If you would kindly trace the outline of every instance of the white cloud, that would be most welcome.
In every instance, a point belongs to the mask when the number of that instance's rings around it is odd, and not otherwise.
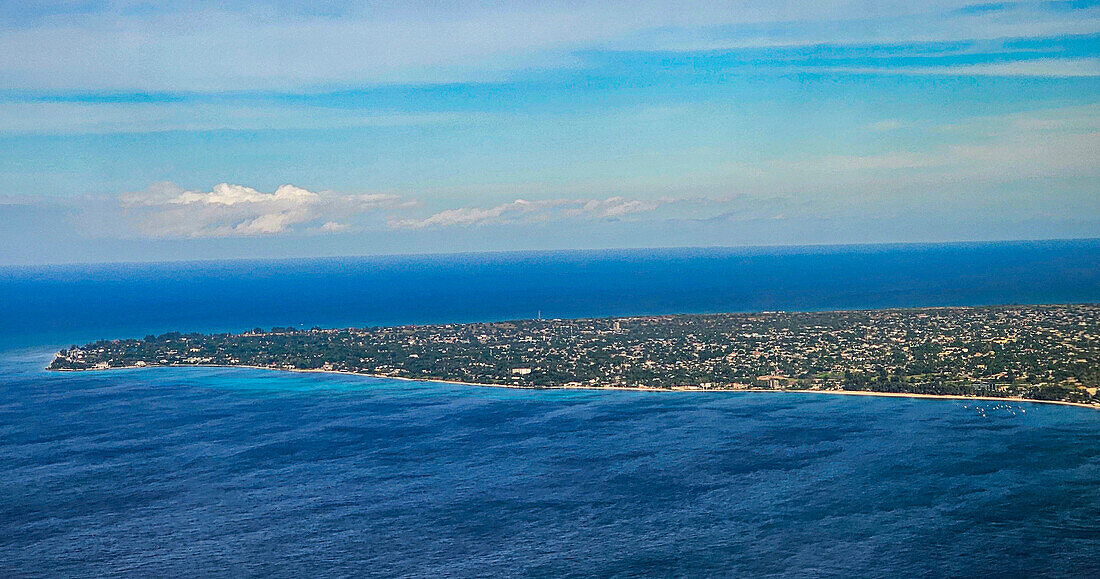
[[[319,198],[318,194],[290,185],[279,186],[273,194],[266,194],[244,186],[222,183],[215,186],[211,192],[186,191],[169,200],[168,203],[181,205],[198,204],[231,206],[241,204],[272,204],[278,206],[301,206],[315,203]]]
[[[401,196],[392,194],[373,193],[347,196],[345,200],[349,202],[359,210],[363,211],[380,208],[393,208],[397,207],[404,208],[415,207],[419,205],[419,202],[412,200],[404,200]]]
[[[635,213],[641,213],[653,211],[658,208],[658,203],[654,202],[620,197],[614,197],[603,200],[591,200],[585,203],[578,214],[600,218],[616,218]]]
[[[457,225],[466,226],[513,220],[520,216],[553,208],[558,204],[554,201],[547,201],[531,202],[521,199],[515,201],[487,208],[467,207],[443,210],[422,219],[394,219],[389,222],[391,227],[398,228],[418,229],[436,226],[444,227]]]
[[[240,184],[219,183],[209,191],[184,190],[171,182],[153,184],[144,191],[118,196],[125,220],[139,235],[151,237],[241,237],[304,232],[323,234],[338,233],[356,229],[349,221],[368,214],[375,215],[391,229],[414,229],[479,226],[494,224],[573,221],[616,220],[667,209],[666,216],[684,216],[704,207],[722,201],[696,198],[644,200],[619,196],[597,199],[566,199],[518,200],[486,207],[460,207],[443,209],[421,217],[410,217],[422,205],[418,201],[387,193],[344,195],[328,192],[315,192],[291,185],[284,185],[269,194]]]
[[[1064,78],[1089,77],[1100,77],[1100,58],[1045,58],[1009,62],[974,64],[967,65],[880,67],[814,67],[798,69],[808,72],[890,75],[937,76],[974,76],[1007,77]]]
[[[521,199],[490,207],[466,207],[443,210],[421,219],[391,219],[389,223],[391,227],[399,229],[420,229],[432,227],[471,226],[505,223],[570,220],[616,219],[633,214],[650,212],[659,208],[659,202],[617,197],[604,199],[556,199],[529,201]]]
[[[271,235],[291,232],[296,226],[324,222],[315,229],[326,234],[348,230],[348,225],[330,218],[339,216],[352,216],[382,209],[408,206],[399,196],[388,194],[341,195],[326,192],[315,192],[291,185],[280,186],[273,193],[265,193],[249,187],[225,183],[217,184],[209,191],[188,191],[170,183],[158,183],[141,192],[122,195],[119,199],[126,217],[141,235],[156,237],[221,237]]]

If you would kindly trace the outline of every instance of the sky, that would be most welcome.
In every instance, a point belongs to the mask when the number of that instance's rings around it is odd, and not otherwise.
[[[22,264],[627,247],[784,245],[964,241],[1100,237],[1100,2],[868,1],[835,0],[480,2],[170,2],[28,0],[0,3],[0,264]]]

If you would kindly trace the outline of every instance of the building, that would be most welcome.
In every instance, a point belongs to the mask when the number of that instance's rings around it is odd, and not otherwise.
[[[794,380],[791,378],[779,375],[763,375],[765,376],[760,376],[756,379],[759,386],[771,388],[784,388],[790,384]]]

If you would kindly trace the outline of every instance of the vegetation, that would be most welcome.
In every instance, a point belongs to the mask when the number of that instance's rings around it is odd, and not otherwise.
[[[1064,305],[822,312],[685,315],[608,319],[542,320],[350,329],[259,328],[240,334],[183,334],[176,332],[141,339],[101,341],[60,351],[49,369],[78,370],[141,366],[240,365],[300,370],[328,370],[417,379],[436,379],[526,387],[560,386],[742,389],[747,388],[836,389],[925,394],[1003,396],[1100,404],[1100,330],[1098,305]]]

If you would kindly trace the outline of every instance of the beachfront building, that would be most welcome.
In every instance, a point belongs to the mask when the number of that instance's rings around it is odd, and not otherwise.
[[[764,375],[762,376],[758,376],[756,380],[760,386],[770,388],[784,388],[794,381],[793,379],[782,375]]]

